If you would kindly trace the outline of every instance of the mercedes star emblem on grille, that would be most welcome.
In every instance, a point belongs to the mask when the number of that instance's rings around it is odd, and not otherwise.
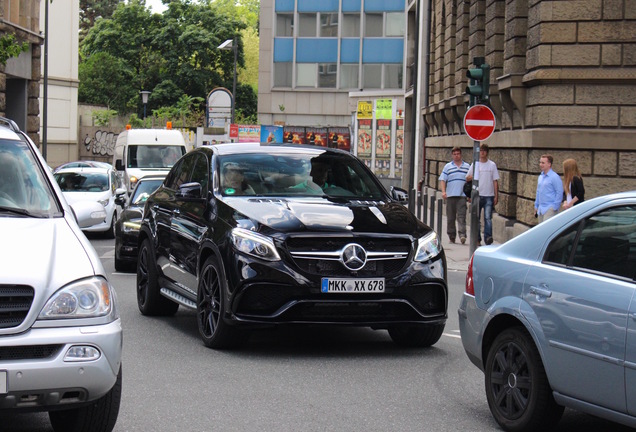
[[[359,270],[365,266],[367,258],[367,253],[363,247],[354,243],[346,245],[342,251],[341,259],[344,266],[350,270],[355,271]]]

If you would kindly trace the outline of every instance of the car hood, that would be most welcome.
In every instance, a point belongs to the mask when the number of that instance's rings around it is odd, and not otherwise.
[[[234,216],[239,225],[244,224],[245,219],[249,219],[251,223],[264,225],[281,232],[320,231],[370,232],[382,234],[407,234],[418,238],[432,230],[421,222],[401,204],[394,202],[370,202],[350,201],[345,203],[333,202],[326,198],[269,199],[232,197],[224,198],[224,202],[237,212]]]
[[[89,253],[80,239],[64,218],[37,219],[33,218],[10,217],[2,218],[0,225],[0,236],[5,247],[0,248],[0,284],[15,285],[26,285],[34,288],[35,296],[30,318],[35,319],[32,313],[37,314],[51,295],[60,288],[72,281],[95,275],[95,269]]]

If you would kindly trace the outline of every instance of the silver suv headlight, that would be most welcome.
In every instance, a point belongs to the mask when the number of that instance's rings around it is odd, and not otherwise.
[[[433,231],[428,234],[418,239],[418,246],[415,258],[414,260],[420,262],[424,262],[429,260],[439,255],[442,249],[439,239],[436,233]]]
[[[231,233],[232,241],[237,250],[264,260],[273,261],[279,261],[280,257],[271,238],[265,236],[242,228],[234,228]]]
[[[75,282],[59,290],[49,299],[40,313],[39,319],[89,318],[105,316],[113,311],[115,298],[114,292],[106,279],[99,277],[93,277],[88,279]]]

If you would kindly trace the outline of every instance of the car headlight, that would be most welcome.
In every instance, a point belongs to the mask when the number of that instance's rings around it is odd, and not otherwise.
[[[96,317],[108,315],[114,307],[114,294],[107,280],[97,277],[75,282],[59,290],[49,299],[39,315],[39,319],[83,318]]]
[[[433,231],[428,234],[418,239],[418,246],[415,258],[415,261],[424,262],[429,260],[439,255],[442,249],[439,239],[436,233]]]
[[[236,249],[244,253],[269,261],[277,261],[281,259],[271,238],[262,235],[255,232],[239,228],[234,228],[231,234],[233,243]]]
[[[124,232],[128,232],[139,231],[141,226],[141,219],[136,219],[132,220],[124,221],[122,225],[123,225],[123,230]]]

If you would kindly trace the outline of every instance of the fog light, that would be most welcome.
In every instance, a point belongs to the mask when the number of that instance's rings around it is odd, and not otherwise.
[[[70,347],[65,356],[63,361],[73,362],[88,361],[97,360],[101,355],[100,351],[96,348],[92,346],[84,345],[78,345]]]

